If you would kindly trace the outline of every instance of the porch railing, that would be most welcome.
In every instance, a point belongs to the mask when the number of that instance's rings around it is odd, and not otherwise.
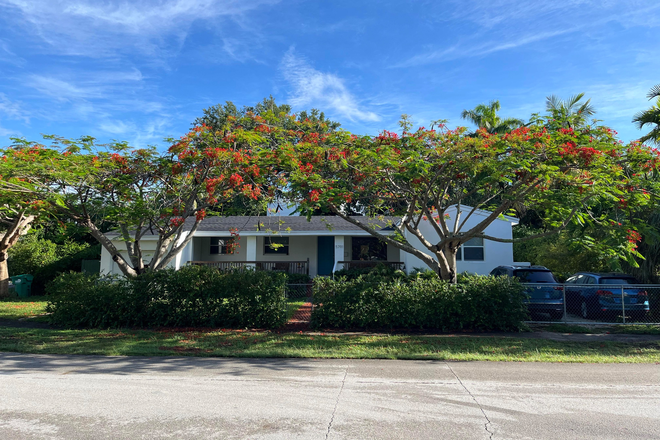
[[[392,268],[395,270],[404,270],[405,266],[404,262],[393,261],[379,260],[354,260],[352,261],[340,261],[337,263],[341,264],[344,269],[356,269],[371,268],[375,267],[380,264],[382,264]]]
[[[223,271],[248,267],[252,267],[257,270],[282,271],[292,274],[304,274],[309,275],[309,258],[305,261],[191,261],[187,264],[196,265],[200,265],[217,268],[219,270]]]

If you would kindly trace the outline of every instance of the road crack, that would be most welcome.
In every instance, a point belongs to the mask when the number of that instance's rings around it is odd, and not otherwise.
[[[349,366],[347,365],[345,370],[344,377],[343,377],[340,389],[337,395],[335,404],[328,426],[325,438],[327,440],[329,436],[338,406],[340,398],[341,395],[344,388]]]
[[[446,364],[459,383],[478,406],[481,412],[486,420],[484,427],[486,431],[489,435],[489,439],[493,440],[492,439],[494,435],[494,431],[491,431],[490,428],[492,424],[486,413],[481,405],[475,397],[465,385],[459,377],[446,361]]]

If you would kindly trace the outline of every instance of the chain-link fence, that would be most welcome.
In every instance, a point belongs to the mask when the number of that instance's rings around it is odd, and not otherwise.
[[[531,317],[531,322],[550,322],[600,324],[660,324],[660,285],[624,284],[576,284],[524,283],[527,304]]]
[[[306,284],[287,284],[286,294],[288,299],[307,298],[312,296],[312,283]]]

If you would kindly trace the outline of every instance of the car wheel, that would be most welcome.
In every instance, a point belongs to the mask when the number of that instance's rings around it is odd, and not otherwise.
[[[583,300],[581,304],[581,316],[585,319],[591,319],[592,315],[592,313],[590,313],[587,303]]]

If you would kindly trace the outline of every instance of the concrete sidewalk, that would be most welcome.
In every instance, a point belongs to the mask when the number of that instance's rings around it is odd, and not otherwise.
[[[23,439],[132,439],[136,438],[309,439],[487,439],[491,438],[570,439],[601,439],[660,438],[660,366],[645,364],[564,364],[360,360],[153,358],[31,355],[0,352],[0,438]]]

